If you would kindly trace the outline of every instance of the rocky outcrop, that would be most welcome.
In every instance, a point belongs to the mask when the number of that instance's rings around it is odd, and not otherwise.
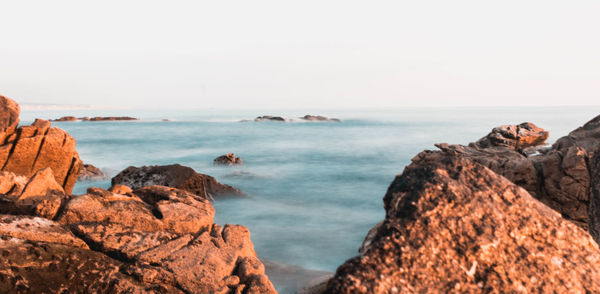
[[[504,125],[493,129],[488,135],[481,139],[476,144],[483,148],[487,147],[498,146],[507,147],[511,149],[519,151],[528,147],[541,145],[545,142],[549,135],[549,133],[543,129],[538,127],[534,123],[527,122],[517,125]]]
[[[586,232],[531,196],[523,189],[489,169],[456,152],[446,151],[425,151],[415,157],[410,165],[392,182],[384,199],[386,214],[384,222],[371,233],[361,255],[351,259],[339,268],[327,288],[328,293],[462,292],[596,292],[600,291],[600,251],[595,243]]]
[[[161,185],[185,190],[210,200],[214,197],[235,196],[246,196],[243,192],[233,187],[217,182],[215,178],[204,174],[196,173],[192,168],[174,164],[176,165],[157,166],[129,167],[121,172],[112,179],[112,185],[119,184],[128,186],[134,189],[155,185]]]
[[[15,128],[18,123],[19,107],[13,100],[0,96],[0,107],[5,110],[0,112],[0,131],[0,137],[4,138],[0,147],[0,170],[11,172],[19,176],[30,177],[39,170],[45,168],[51,168],[56,181],[60,184],[67,193],[71,193],[77,178],[81,164],[75,146],[75,140],[67,133],[60,129],[51,127],[51,122],[38,119],[31,125]]]
[[[93,122],[97,121],[132,121],[139,120],[138,118],[123,116],[121,117],[93,117],[88,120]]]
[[[78,180],[79,181],[95,181],[107,179],[109,178],[98,168],[90,164],[83,164],[79,173]]]
[[[300,118],[301,119],[308,121],[312,121],[331,122],[341,122],[341,120],[336,118],[329,118],[324,116],[316,115],[306,115]]]
[[[224,165],[228,166],[237,165],[243,165],[243,161],[240,157],[236,157],[234,153],[228,153],[228,154],[220,156],[215,159],[214,160],[213,164],[216,165]]]
[[[39,217],[0,215],[0,250],[5,256],[0,263],[0,292],[60,292],[66,289],[70,292],[131,293],[153,292],[164,293],[277,293],[265,273],[264,266],[255,254],[248,229],[242,226],[226,225],[222,227],[213,224],[214,209],[206,198],[181,190],[162,186],[146,187],[132,191],[124,186],[115,186],[109,191],[91,187],[86,195],[72,197],[62,209],[56,222]]]
[[[63,117],[56,119],[50,121],[59,122],[69,122],[76,121],[79,119],[74,116],[63,116]]]
[[[7,137],[15,132],[19,122],[20,106],[13,100],[6,97],[0,95],[0,143],[4,143]]]
[[[263,116],[260,116],[255,118],[254,121],[259,122],[269,121],[278,122],[285,122],[286,120],[285,118],[278,116],[274,116],[267,115]]]

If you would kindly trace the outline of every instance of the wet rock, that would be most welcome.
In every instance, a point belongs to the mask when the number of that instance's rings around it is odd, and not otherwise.
[[[544,143],[548,137],[549,133],[543,129],[538,127],[532,123],[527,122],[517,125],[505,125],[495,128],[485,137],[479,140],[476,144],[482,147],[502,146],[519,151],[528,147],[540,145]]]
[[[563,218],[557,213],[532,197],[526,191],[482,165],[450,151],[425,151],[415,157],[412,163],[392,182],[384,199],[386,218],[361,255],[349,260],[339,268],[327,287],[327,293],[450,292],[595,292],[600,291],[600,251],[587,232]]]
[[[107,179],[109,178],[98,168],[90,164],[83,164],[79,173],[78,180],[81,181],[95,181]]]
[[[56,119],[55,119],[51,121],[58,122],[68,122],[77,121],[78,119],[76,117],[72,116],[63,116],[63,117]]]
[[[308,121],[317,121],[334,122],[341,122],[341,120],[336,118],[329,118],[324,116],[316,115],[306,115],[300,118],[301,119]]]
[[[285,118],[278,116],[272,116],[267,115],[263,116],[260,116],[255,118],[254,121],[259,122],[269,121],[280,122],[285,122],[286,120]]]
[[[214,165],[226,165],[230,166],[235,165],[243,165],[243,161],[240,157],[236,157],[234,153],[228,153],[228,154],[220,156],[215,159],[214,160]]]
[[[221,196],[246,196],[243,192],[231,186],[219,183],[213,177],[203,174],[197,173],[191,168],[175,164],[176,165],[158,166],[129,167],[121,172],[112,179],[112,185],[119,184],[128,186],[133,189],[137,189],[148,186],[159,185],[182,189],[205,198],[210,199]]]
[[[0,95],[0,144],[5,142],[5,139],[10,135],[14,133],[17,127],[19,122],[20,106],[13,100],[4,96]]]

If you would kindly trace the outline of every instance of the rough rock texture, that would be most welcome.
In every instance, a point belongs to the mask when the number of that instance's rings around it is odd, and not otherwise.
[[[286,120],[285,118],[278,116],[274,116],[267,115],[263,116],[260,116],[255,118],[254,121],[258,122],[269,121],[281,122],[285,122]]]
[[[108,178],[100,169],[90,164],[83,164],[80,170],[78,178],[79,181],[92,181],[103,180]]]
[[[600,292],[600,251],[587,232],[563,218],[557,213],[532,197],[523,189],[485,167],[460,155],[442,151],[425,151],[415,157],[412,164],[392,182],[384,199],[386,219],[367,240],[362,255],[351,259],[339,268],[328,284],[327,293],[460,292],[515,292],[526,293],[569,292]]]
[[[15,131],[19,122],[20,107],[15,101],[6,97],[0,95],[0,143],[4,143],[6,138]]]
[[[214,161],[214,165],[229,165],[227,166],[236,165],[243,165],[243,161],[240,157],[236,157],[234,153],[228,153],[228,154],[217,157]]]
[[[316,115],[306,115],[300,118],[301,119],[309,121],[319,121],[336,122],[341,122],[341,120],[336,118],[329,118],[324,116]]]
[[[4,144],[0,146],[0,170],[4,171],[8,171],[20,176],[31,177],[34,173],[43,168],[51,168],[56,180],[63,188],[67,193],[71,193],[77,177],[80,168],[81,162],[75,149],[75,141],[69,134],[62,130],[57,128],[51,128],[50,122],[43,120],[37,119],[31,126],[22,126],[15,130],[12,126],[6,128]],[[2,97],[0,101],[10,104],[8,98]]]
[[[495,128],[485,137],[479,140],[476,144],[482,147],[502,146],[510,148],[518,151],[528,147],[540,145],[544,143],[550,134],[543,129],[538,127],[532,123],[526,122],[518,125],[505,125]]]
[[[157,185],[161,185],[185,190],[208,199],[220,196],[246,196],[243,192],[231,186],[219,183],[213,177],[203,174],[197,173],[191,168],[175,164],[176,165],[158,166],[128,167],[112,179],[112,185],[121,184],[136,189],[147,186]]]

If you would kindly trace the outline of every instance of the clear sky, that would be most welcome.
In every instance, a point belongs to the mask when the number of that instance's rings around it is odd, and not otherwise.
[[[24,103],[69,104],[89,104],[125,107],[189,108],[344,107],[373,107],[491,105],[600,105],[600,1],[526,1],[460,1],[309,1],[256,0],[232,1],[43,1],[1,1],[0,9],[0,93]]]

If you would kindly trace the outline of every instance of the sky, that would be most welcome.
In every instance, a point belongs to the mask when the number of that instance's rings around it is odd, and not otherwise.
[[[326,1],[286,1],[280,0],[226,1],[33,1],[27,1],[0,1],[0,93],[24,104],[97,105],[109,107],[142,108],[327,108],[384,108],[414,106],[600,105],[600,1],[505,0],[501,1]]]

